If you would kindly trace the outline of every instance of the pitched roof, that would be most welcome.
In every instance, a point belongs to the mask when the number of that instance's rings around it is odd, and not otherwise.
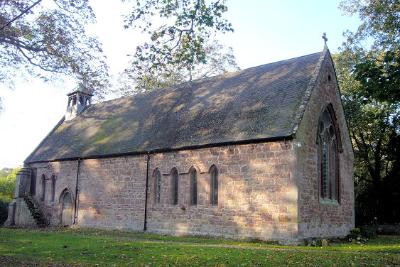
[[[182,84],[169,88],[103,102],[89,106],[82,114],[70,121],[61,121],[24,162],[31,162],[102,156],[129,153],[141,153],[217,144],[238,142],[251,140],[287,137],[292,135],[301,119],[301,114],[311,86],[315,80],[322,61],[326,53],[322,52],[259,66],[232,73]]]

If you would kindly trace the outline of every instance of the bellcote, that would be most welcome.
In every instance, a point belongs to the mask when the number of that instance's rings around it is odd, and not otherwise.
[[[91,103],[91,98],[93,95],[87,90],[81,87],[77,89],[66,95],[68,96],[68,101],[67,110],[65,116],[65,121],[71,120],[76,117],[88,107]]]

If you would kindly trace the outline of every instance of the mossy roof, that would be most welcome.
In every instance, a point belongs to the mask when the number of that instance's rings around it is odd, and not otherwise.
[[[300,57],[259,66],[210,78],[185,83],[175,86],[129,97],[124,97],[91,105],[77,117],[69,121],[61,121],[49,134],[24,162],[34,162],[78,158],[97,157],[110,155],[164,151],[230,143],[288,137],[293,135],[300,120],[309,91],[315,81],[322,61],[327,53],[321,52]]]

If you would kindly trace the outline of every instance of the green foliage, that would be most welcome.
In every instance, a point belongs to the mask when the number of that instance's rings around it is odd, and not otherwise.
[[[19,170],[19,168],[15,168],[10,171],[10,169],[4,169],[0,171],[0,200],[4,201],[5,202],[10,202],[13,198],[14,193],[16,184],[16,175]]]
[[[350,238],[355,239],[359,237],[360,235],[361,237],[361,232],[360,228],[355,228],[351,230],[349,235],[347,236]]]
[[[8,214],[8,204],[12,201],[15,189],[16,183],[16,175],[19,170],[19,168],[12,169],[6,168],[4,168],[0,170],[0,225],[1,225],[6,221]]]
[[[6,177],[7,176],[11,173],[13,169],[9,168],[2,168],[4,169],[0,169],[0,178]]]
[[[150,234],[121,231],[87,230],[76,230],[42,231],[15,229],[0,229],[1,242],[0,249],[0,263],[8,262],[12,265],[25,265],[25,263],[44,265],[57,265],[61,263],[68,265],[135,266],[274,266],[355,266],[361,265],[388,266],[396,265],[400,260],[400,236],[380,237],[369,241],[365,244],[335,243],[325,247],[285,246],[271,245],[267,243],[250,243],[246,242],[202,237],[173,237]]]
[[[368,88],[362,81],[363,77],[352,71],[352,66],[346,65],[349,60],[344,52],[335,57],[339,82],[342,90],[342,99],[355,154],[355,168],[354,172],[356,195],[356,221],[358,225],[369,224],[376,216],[380,222],[393,222],[400,221],[400,212],[395,207],[400,204],[400,186],[398,177],[400,173],[400,159],[399,155],[400,145],[400,126],[399,122],[400,116],[400,107],[398,102],[392,101],[382,101],[380,97],[373,97]],[[373,95],[383,94],[379,87],[375,87]]]
[[[358,48],[363,45],[361,42],[368,38],[372,41],[373,47],[377,49],[380,48],[390,48],[400,41],[399,37],[400,19],[400,6],[398,0],[381,0],[377,1],[371,0],[364,1],[356,0],[347,0],[341,2],[340,7],[345,12],[350,15],[358,15],[362,22],[355,33],[347,32],[348,42],[353,48]]]
[[[343,53],[357,55],[353,62],[352,71],[357,79],[364,88],[365,97],[371,97],[380,101],[386,101],[392,103],[398,103],[400,100],[400,75],[399,71],[400,65],[400,6],[397,0],[364,1],[354,0],[349,0],[341,2],[341,9],[352,15],[358,15],[362,22],[357,31],[353,32],[347,31],[345,35],[347,39],[342,48]]]
[[[375,225],[369,225],[367,226],[362,226],[360,229],[361,235],[365,237],[370,239],[371,238],[376,238],[377,236],[377,226]]]
[[[397,1],[386,0],[378,1],[365,1],[351,0],[341,2],[342,9],[352,15],[358,14],[362,22],[356,32],[346,32],[347,39],[343,46],[340,54],[335,56],[338,77],[343,96],[343,103],[355,154],[356,223],[359,225],[368,224],[376,220],[380,223],[386,222],[391,223],[400,221],[400,210],[397,208],[400,204],[400,71],[400,32],[398,31],[400,23],[400,6]]]
[[[87,35],[85,29],[87,24],[94,22],[95,18],[93,11],[87,0],[55,0],[48,3],[43,2],[36,6],[27,13],[2,30],[0,34],[0,81],[12,83],[16,71],[26,70],[26,72],[46,79],[57,79],[62,74],[75,78],[81,83],[92,90],[98,96],[102,96],[108,86],[108,70],[100,43],[94,38]],[[16,16],[20,14],[32,4],[30,1],[22,1],[13,0],[0,2],[0,26],[4,25]]]
[[[196,79],[211,77],[231,71],[235,71],[239,70],[232,48],[227,48],[215,41],[205,47],[206,54],[205,58],[207,63],[198,62],[192,66],[190,70],[187,70],[183,64],[170,64],[161,69],[153,69],[153,71],[143,73],[137,72],[136,64],[133,64],[123,72],[120,78],[121,86],[118,92],[124,95],[131,95],[138,92],[142,92],[150,90],[166,88],[173,85]],[[148,64],[145,62],[141,62],[141,64]],[[135,87],[131,87],[133,83]],[[150,63],[149,68],[151,68]]]
[[[380,101],[385,101],[391,103],[398,103],[400,100],[400,71],[399,73],[400,65],[400,50],[396,51],[386,51],[379,53],[374,53],[372,52],[365,56],[355,67],[355,77],[361,84],[365,91],[366,96],[371,97]]]
[[[232,58],[231,52],[211,55],[210,49],[215,52],[221,49],[214,41],[215,34],[233,31],[232,25],[222,16],[228,10],[224,1],[187,0],[171,1],[144,0],[134,2],[130,15],[126,17],[126,28],[140,29],[143,34],[147,34],[149,38],[148,42],[138,46],[132,60],[131,66],[127,71],[127,76],[137,83],[137,90],[150,87],[155,88],[163,87],[181,81],[187,77],[191,80],[196,67],[209,63],[212,58],[223,57],[217,62],[222,66],[230,60],[224,57]]]

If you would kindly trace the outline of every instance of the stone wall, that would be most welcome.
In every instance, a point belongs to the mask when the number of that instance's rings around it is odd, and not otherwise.
[[[77,210],[75,219],[78,225],[87,227],[110,228],[120,228],[136,230],[142,230],[144,218],[144,206],[145,184],[146,162],[145,156],[138,156],[136,157],[127,157],[103,159],[93,159],[81,160],[79,168]],[[47,179],[45,198],[44,202],[47,216],[50,218],[51,224],[55,226],[60,224],[62,208],[60,197],[66,189],[72,194],[73,201],[75,205],[78,161],[61,161],[42,164],[34,164],[31,166],[37,168],[37,183],[36,198],[40,201],[42,194],[41,180],[44,175]],[[54,202],[52,199],[51,178],[53,174],[56,178],[55,195]]]
[[[49,220],[51,225],[56,226],[60,224],[61,216],[61,209],[60,196],[64,190],[69,190],[75,200],[76,177],[77,169],[77,161],[64,161],[60,162],[38,163],[29,166],[36,169],[36,189],[35,198],[41,203],[45,210],[45,214]],[[51,181],[53,174],[55,177],[55,183],[54,202],[52,196],[52,181]],[[42,181],[45,177],[46,184],[45,189],[44,200],[42,199],[43,193]]]
[[[299,199],[299,236],[304,238],[311,237],[320,237],[343,236],[347,234],[354,226],[354,188],[352,176],[353,174],[353,153],[347,127],[341,102],[335,74],[329,55],[328,54],[322,64],[321,71],[316,82],[316,86],[312,92],[311,97],[296,135],[295,146],[297,161],[297,166],[296,177],[298,177]],[[320,199],[319,184],[319,176],[317,168],[317,146],[316,142],[319,116],[328,104],[332,104],[334,110],[336,115],[339,127],[343,150],[339,155],[339,160],[340,172],[339,176],[340,186],[340,191],[339,203],[325,203]]]
[[[92,159],[82,161],[81,166],[79,184],[80,192],[79,199],[78,225],[88,227],[111,228],[124,229],[143,230],[144,218],[145,189],[146,175],[146,156],[140,156],[126,157],[103,159]]]
[[[160,170],[162,179],[161,188],[161,203],[155,203],[154,186],[155,179],[152,175],[149,184],[148,231],[169,234],[187,234],[221,236],[236,238],[250,238],[282,240],[294,240],[297,236],[297,191],[292,171],[294,164],[294,155],[291,141],[276,142],[219,147],[175,152],[152,155],[150,163],[150,174],[157,168]],[[210,178],[209,169],[214,164],[218,169],[218,206],[210,205]],[[170,170],[175,166],[179,173],[179,194],[178,205],[172,205],[170,197],[171,183]],[[195,207],[190,205],[190,188],[189,169],[192,167],[196,168],[198,184],[198,203]]]
[[[297,236],[297,191],[293,174],[294,154],[291,140],[265,143],[230,146],[154,154],[150,155],[149,168],[148,207],[147,231],[168,234],[187,234],[223,236],[237,238],[252,238],[282,240],[295,240]],[[82,160],[80,164],[78,187],[79,191],[77,221],[79,226],[106,228],[120,228],[136,230],[143,230],[147,155],[115,158]],[[76,176],[78,165],[78,161],[62,161],[31,165],[37,169],[37,199],[41,196],[41,179],[43,175],[48,179],[45,197],[46,212],[51,219],[51,225],[60,224],[61,212],[60,196],[64,190],[69,190],[75,199]],[[192,166],[197,169],[198,189],[198,204],[194,206],[189,205],[189,170]],[[210,205],[210,176],[208,172],[212,164],[218,168],[218,206]],[[170,171],[175,166],[179,173],[179,190],[178,205],[171,204],[171,180]],[[162,179],[160,204],[155,204],[153,171],[157,168],[160,170]],[[51,179],[52,174],[56,176],[55,202],[51,201]]]

